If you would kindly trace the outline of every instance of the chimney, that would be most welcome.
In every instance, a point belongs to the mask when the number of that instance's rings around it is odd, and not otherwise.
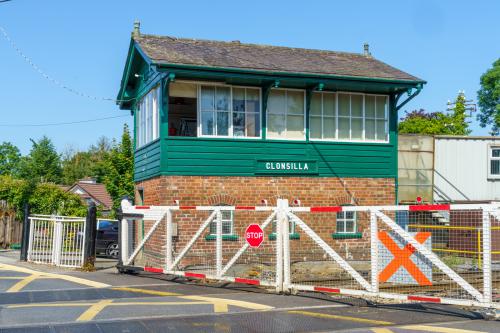
[[[364,46],[364,53],[363,51],[364,56],[369,57],[371,57],[371,54],[369,50],[369,45],[366,41],[363,46]]]
[[[134,28],[132,34],[133,37],[140,37],[141,33],[140,32],[140,22],[139,20],[135,20],[134,23]]]

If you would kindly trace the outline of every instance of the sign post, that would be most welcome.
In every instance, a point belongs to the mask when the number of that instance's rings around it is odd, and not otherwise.
[[[252,224],[247,227],[247,228],[245,232],[245,236],[246,240],[250,247],[257,248],[262,244],[264,237],[264,233],[261,227],[257,224]]]

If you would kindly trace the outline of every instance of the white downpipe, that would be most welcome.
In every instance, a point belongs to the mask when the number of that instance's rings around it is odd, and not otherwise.
[[[308,226],[299,218],[295,215],[293,213],[289,213],[289,215],[302,230],[317,244],[338,264],[354,278],[362,287],[368,291],[371,291],[371,285],[354,269],[335,251]]]
[[[129,243],[129,232],[128,220],[126,219],[122,219],[121,222],[120,230],[121,236],[121,242],[120,247],[121,259],[122,263],[123,263],[127,262],[129,255],[128,257]]]
[[[378,262],[379,258],[378,243],[378,232],[377,217],[374,211],[370,209],[370,228],[371,250],[371,291],[375,293],[379,293],[379,283]]]
[[[479,301],[483,301],[483,295],[454,271],[441,261],[433,252],[423,245],[417,241],[391,219],[387,216],[381,212],[375,210],[376,215],[389,227],[394,231],[408,243],[412,245],[420,253],[426,258],[428,259],[435,265],[444,273],[454,281],[461,287]]]
[[[171,267],[167,267],[167,271],[172,271],[173,269],[185,255],[190,249],[201,235],[207,226],[211,223],[214,218],[216,214],[216,211],[213,211],[204,223],[202,224],[193,237],[189,242],[183,249],[180,254],[176,257]]]

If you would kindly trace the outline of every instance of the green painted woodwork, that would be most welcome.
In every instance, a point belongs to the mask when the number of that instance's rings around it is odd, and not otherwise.
[[[255,176],[255,160],[285,160],[294,161],[309,160],[316,161],[318,169],[318,176],[325,177],[334,177],[338,176],[349,177],[396,177],[397,169],[395,163],[394,144],[353,143],[300,141],[265,140],[226,139],[204,138],[173,137],[161,140],[161,149],[162,169],[160,174],[167,175]],[[316,176],[312,175],[297,174],[293,176]]]
[[[222,235],[222,240],[225,241],[238,241],[239,237],[238,235]],[[208,241],[215,241],[216,239],[216,235],[212,234],[209,234],[205,236],[205,240]]]
[[[300,239],[300,234],[295,232],[296,233],[290,233],[289,235],[289,239],[292,240],[296,240]],[[272,241],[276,240],[276,233],[271,233],[270,235],[269,233],[268,239]]]
[[[358,239],[362,238],[362,233],[358,232],[359,233],[333,233],[332,236],[333,239]]]
[[[161,170],[160,165],[161,158],[160,149],[160,140],[156,140],[142,147],[135,152],[134,167],[134,177],[135,181],[147,179],[159,175]]]

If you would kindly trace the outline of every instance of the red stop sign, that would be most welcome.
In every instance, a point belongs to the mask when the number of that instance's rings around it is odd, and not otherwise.
[[[245,236],[246,240],[250,246],[250,247],[254,247],[256,248],[260,246],[263,241],[264,237],[264,233],[261,227],[257,224],[252,224],[247,227],[247,228],[245,232]]]

